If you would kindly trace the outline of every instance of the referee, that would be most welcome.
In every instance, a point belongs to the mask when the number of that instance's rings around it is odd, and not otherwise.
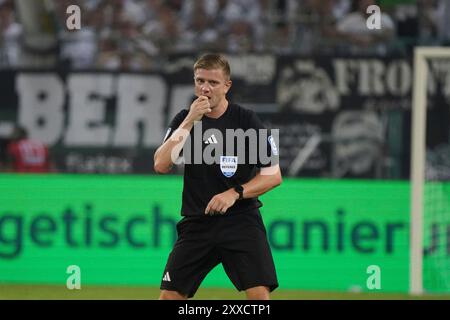
[[[278,283],[274,263],[259,208],[262,204],[257,197],[281,184],[282,178],[278,163],[278,149],[271,134],[261,145],[261,139],[259,134],[257,143],[250,143],[248,138],[244,140],[246,154],[244,160],[237,150],[243,147],[238,145],[234,149],[234,154],[224,147],[223,154],[215,155],[216,162],[210,164],[185,161],[181,214],[183,218],[177,224],[178,238],[170,254],[162,276],[160,299],[185,299],[193,297],[206,275],[218,264],[222,263],[225,271],[238,291],[245,290],[247,299],[256,300],[267,300],[271,291],[278,287]],[[154,168],[157,173],[165,174],[169,172],[181,153],[187,155],[187,147],[192,152],[202,152],[210,144],[228,144],[226,131],[233,130],[260,132],[267,131],[255,113],[236,104],[229,103],[226,96],[231,87],[229,63],[222,54],[205,54],[198,59],[194,65],[195,99],[188,110],[183,110],[177,114],[171,122],[163,143],[156,151],[154,157]],[[259,155],[261,150],[267,152],[271,161],[262,162]],[[214,130],[218,134],[204,137],[204,132]],[[200,137],[194,133],[199,124],[202,132]],[[258,154],[257,161],[249,161],[253,154]],[[193,149],[195,145],[201,145],[201,150]]]

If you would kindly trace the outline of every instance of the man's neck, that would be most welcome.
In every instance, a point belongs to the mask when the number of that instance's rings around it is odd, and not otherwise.
[[[216,119],[223,115],[229,106],[229,104],[227,100],[225,98],[220,104],[209,113],[204,115],[207,116],[207,117]]]

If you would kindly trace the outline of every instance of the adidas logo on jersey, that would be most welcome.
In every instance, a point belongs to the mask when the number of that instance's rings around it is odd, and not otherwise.
[[[218,142],[215,136],[213,135],[215,134],[211,135],[206,141],[203,142],[206,144],[217,144]]]
[[[170,282],[171,281],[169,273],[170,272],[166,272],[162,280],[165,281]]]

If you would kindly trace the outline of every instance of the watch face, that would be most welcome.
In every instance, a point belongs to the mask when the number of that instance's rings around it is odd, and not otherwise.
[[[239,185],[234,188],[236,192],[240,193],[239,194],[239,199],[242,199],[243,197],[243,187],[240,185]]]

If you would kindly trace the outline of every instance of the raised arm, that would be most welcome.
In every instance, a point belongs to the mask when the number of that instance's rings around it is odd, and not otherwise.
[[[160,174],[167,174],[172,168],[174,163],[178,157],[195,122],[200,121],[205,113],[211,112],[210,105],[207,97],[201,96],[191,104],[189,113],[174,132],[156,151],[154,155],[154,171]]]

